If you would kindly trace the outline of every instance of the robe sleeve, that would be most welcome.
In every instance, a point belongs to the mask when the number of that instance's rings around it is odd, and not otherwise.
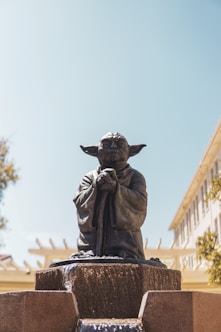
[[[97,189],[95,185],[96,177],[95,179],[95,174],[92,172],[84,176],[84,177],[81,182],[77,192],[73,201],[74,201],[75,204],[77,209],[77,214],[79,227],[81,232],[90,232],[94,231],[94,227],[92,224],[94,214],[96,198],[97,194]]]
[[[145,179],[141,173],[135,171],[131,179],[129,187],[123,185],[118,183],[116,192],[115,197],[115,223],[114,227],[119,230],[130,231],[138,231],[144,222],[146,215],[147,205],[147,201],[146,184]]]

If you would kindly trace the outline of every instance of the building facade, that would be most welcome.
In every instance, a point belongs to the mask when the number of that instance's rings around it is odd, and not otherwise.
[[[210,187],[211,181],[215,175],[219,174],[221,167],[221,121],[220,121],[212,137],[195,174],[181,203],[169,228],[174,232],[174,248],[195,248],[198,236],[202,236],[207,231],[216,231],[218,235],[218,243],[221,244],[221,204],[218,200],[214,201],[205,201],[206,195]],[[184,258],[186,266],[190,268],[195,268],[199,263],[195,255],[191,255]]]

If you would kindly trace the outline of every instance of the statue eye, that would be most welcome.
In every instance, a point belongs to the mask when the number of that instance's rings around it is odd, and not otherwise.
[[[102,143],[102,147],[105,148],[107,148],[111,146],[111,143],[106,141]]]
[[[122,141],[119,141],[118,144],[117,144],[119,148],[125,148],[126,147],[126,143]]]

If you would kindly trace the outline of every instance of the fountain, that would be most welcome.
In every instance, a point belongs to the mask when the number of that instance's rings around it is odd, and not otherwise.
[[[35,290],[4,293],[0,294],[0,332],[20,331],[25,332],[36,331],[49,332],[90,332],[94,331],[113,332],[219,332],[221,324],[221,294],[186,291],[181,291],[181,272],[169,269],[157,258],[144,259],[142,236],[140,229],[146,216],[147,202],[146,184],[143,175],[133,169],[127,162],[128,158],[137,154],[145,145],[129,145],[124,137],[118,133],[108,133],[103,137],[98,145],[93,146],[81,147],[85,153],[97,157],[99,161],[99,168],[85,175],[81,182],[74,199],[77,210],[78,222],[80,232],[78,240],[78,252],[66,260],[56,262],[46,269],[36,272]]]
[[[157,258],[144,259],[142,235],[140,229],[146,217],[147,205],[146,183],[143,175],[128,164],[128,159],[140,152],[145,145],[129,145],[125,137],[118,133],[108,133],[101,138],[98,145],[81,147],[85,153],[98,158],[99,164],[98,168],[85,175],[82,179],[74,199],[77,211],[78,223],[80,233],[78,240],[78,252],[72,255],[69,259],[51,264],[50,268],[36,273],[36,290],[65,290],[70,291],[75,295],[79,312],[79,331],[92,331],[96,330],[107,331],[141,331],[141,324],[138,315],[143,295],[149,290],[180,290],[181,284],[181,276],[179,271],[170,270]]]

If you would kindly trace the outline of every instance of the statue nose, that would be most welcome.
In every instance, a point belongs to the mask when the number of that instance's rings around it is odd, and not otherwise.
[[[113,141],[111,145],[111,148],[117,148],[117,146],[115,142]]]

